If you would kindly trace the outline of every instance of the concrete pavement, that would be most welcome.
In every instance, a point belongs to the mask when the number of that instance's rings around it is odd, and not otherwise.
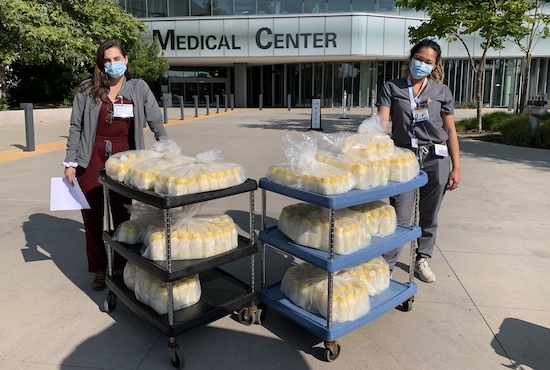
[[[438,281],[432,284],[420,283],[412,311],[406,313],[395,310],[339,339],[342,351],[335,363],[323,362],[322,340],[270,309],[264,325],[243,326],[232,315],[177,336],[186,360],[185,369],[404,369],[550,369],[550,355],[550,154],[548,150],[513,147],[467,139],[461,139],[462,178],[460,187],[447,195],[442,208],[436,252],[431,262]],[[49,212],[50,177],[61,176],[68,123],[61,121],[35,122],[37,152],[25,152],[25,134],[22,125],[5,125],[0,128],[0,201],[3,221],[0,225],[0,369],[172,369],[166,350],[167,338],[120,303],[110,315],[101,311],[107,291],[95,292],[90,287],[92,274],[87,273],[81,215],[76,211]],[[305,131],[309,126],[309,110],[249,109],[211,115],[179,121],[179,109],[169,110],[168,134],[190,155],[210,149],[220,149],[226,160],[243,164],[250,178],[262,178],[270,165],[285,161],[280,138],[286,131]],[[324,131],[354,131],[371,109],[352,109],[345,121],[340,110],[323,109]],[[204,212],[228,212],[243,229],[247,227],[248,196],[237,196],[208,202]],[[279,280],[292,262],[293,257],[268,251],[268,283]],[[282,207],[295,201],[269,193],[267,213],[270,223],[275,222]],[[248,258],[226,266],[227,270],[241,278],[248,279]],[[406,247],[393,278],[405,280],[409,252]],[[260,214],[260,193],[256,192],[256,213]],[[457,117],[471,115],[472,111],[457,111]],[[152,135],[146,132],[147,146],[153,143]]]

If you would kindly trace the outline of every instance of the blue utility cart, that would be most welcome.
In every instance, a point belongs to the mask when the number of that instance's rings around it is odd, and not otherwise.
[[[398,247],[408,242],[412,242],[410,265],[413,265],[417,238],[421,236],[421,230],[418,226],[418,189],[427,183],[427,175],[422,170],[419,175],[410,181],[402,183],[390,182],[386,185],[366,190],[353,190],[342,195],[325,196],[275,183],[265,178],[260,179],[259,186],[262,190],[262,228],[259,234],[261,257],[261,283],[260,300],[266,305],[290,319],[324,340],[326,361],[336,360],[340,352],[340,346],[336,340],[401,305],[404,311],[410,311],[418,287],[414,282],[413,268],[410,268],[408,282],[403,283],[391,279],[389,288],[378,295],[370,298],[371,311],[351,322],[333,322],[332,317],[333,278],[337,271],[362,263]],[[371,202],[415,190],[414,222],[412,227],[398,225],[395,233],[384,238],[373,237],[369,246],[349,255],[335,255],[334,250],[334,210]],[[328,310],[326,319],[320,315],[312,313],[292,303],[281,291],[281,281],[266,287],[266,246],[279,250],[325,270],[328,275]],[[326,208],[329,215],[330,231],[330,243],[328,251],[319,250],[296,244],[278,230],[277,226],[266,228],[266,191],[279,194]]]

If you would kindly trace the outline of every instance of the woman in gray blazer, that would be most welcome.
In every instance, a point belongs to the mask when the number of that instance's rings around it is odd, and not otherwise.
[[[105,274],[107,267],[107,256],[102,239],[103,225],[103,189],[97,178],[98,171],[104,168],[106,159],[112,154],[132,149],[144,149],[143,128],[148,125],[157,140],[167,136],[159,106],[149,86],[142,80],[133,78],[125,48],[116,40],[107,40],[96,51],[96,63],[93,76],[80,84],[73,102],[69,134],[64,164],[65,168],[64,175],[71,185],[76,177],[92,209],[82,210],[86,239],[86,249],[89,271],[95,274],[92,283],[93,290],[101,290],[105,288]],[[130,204],[131,200],[111,191],[110,197],[114,228],[130,216],[123,204]],[[124,267],[125,262],[120,255],[115,255],[114,267],[117,272]]]

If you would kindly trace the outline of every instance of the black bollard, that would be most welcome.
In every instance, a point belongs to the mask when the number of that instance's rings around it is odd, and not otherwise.
[[[20,103],[20,107],[24,109],[25,123],[26,145],[26,151],[35,151],[34,123],[33,114],[33,103]]]

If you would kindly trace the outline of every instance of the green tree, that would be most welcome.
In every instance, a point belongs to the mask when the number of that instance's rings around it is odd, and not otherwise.
[[[487,52],[491,49],[498,50],[504,48],[504,42],[516,29],[510,25],[522,24],[527,9],[522,5],[526,0],[468,0],[464,1],[448,0],[397,0],[396,4],[401,7],[413,8],[418,11],[424,11],[429,18],[419,26],[409,28],[409,37],[414,41],[428,35],[436,36],[453,41],[459,40],[466,50],[471,67],[476,77],[477,132],[482,132],[482,103],[484,88],[484,77]],[[474,34],[481,39],[480,45],[482,53],[477,62],[466,39]]]
[[[132,15],[124,11],[117,0],[0,0],[0,100],[6,100],[6,68],[17,62],[27,65],[45,66],[53,63],[79,73],[84,69],[88,69],[93,65],[96,48],[105,40],[111,38],[119,39],[123,44],[128,45],[136,43],[139,33],[146,30],[145,25]]]
[[[521,3],[526,10],[523,23],[510,26],[515,28],[512,33],[512,38],[515,43],[525,55],[522,71],[522,82],[519,96],[520,100],[517,106],[516,112],[522,112],[526,105],[527,101],[527,90],[529,82],[532,56],[532,51],[538,41],[550,36],[550,31],[549,26],[550,20],[550,16],[544,12],[544,6],[547,1],[539,0],[525,0]]]
[[[168,61],[163,56],[159,58],[160,51],[160,47],[156,39],[151,42],[148,41],[141,35],[135,44],[128,47],[128,52],[131,66],[135,77],[149,82],[154,81],[161,77],[169,68]]]

